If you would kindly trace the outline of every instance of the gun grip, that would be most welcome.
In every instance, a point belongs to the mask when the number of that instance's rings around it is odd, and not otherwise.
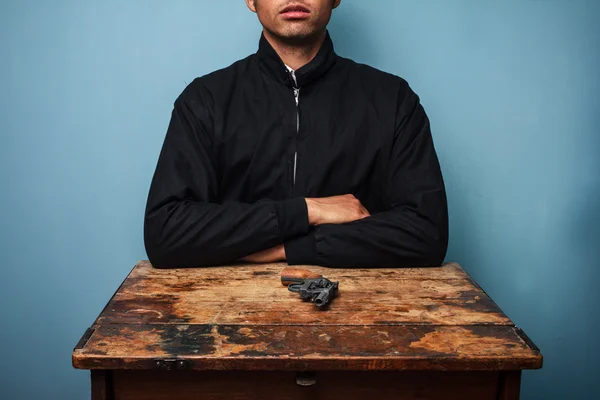
[[[287,267],[283,269],[281,275],[281,279],[282,285],[287,286],[291,284],[298,283],[302,283],[303,280],[308,279],[312,279],[321,278],[323,275],[301,268],[291,267]]]

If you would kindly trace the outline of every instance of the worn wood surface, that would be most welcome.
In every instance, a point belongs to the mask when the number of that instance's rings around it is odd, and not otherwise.
[[[191,369],[286,370],[310,369],[331,370],[396,370],[419,369],[468,370],[516,370],[541,367],[542,358],[539,352],[474,281],[455,262],[436,268],[394,269],[332,269],[306,265],[310,270],[340,284],[339,294],[326,310],[322,310],[281,286],[280,273],[288,264],[243,264],[223,267],[167,270],[155,269],[146,261],[141,261],[132,271],[93,325],[90,338],[73,351],[73,363],[76,368],[97,369],[151,369],[156,359],[169,358],[186,359]]]
[[[513,325],[495,303],[454,263],[442,268],[420,269],[330,269],[315,267],[310,269],[331,280],[340,282],[339,294],[324,313],[309,302],[302,302],[297,294],[288,291],[280,284],[280,272],[286,264],[252,265],[213,268],[168,270],[154,269],[146,262],[141,262],[132,272],[96,323],[145,324],[277,324],[281,325],[312,324],[326,325],[415,324],[463,325],[476,324]]]
[[[497,400],[499,375],[497,372],[376,372],[335,371],[317,372],[315,386],[303,387],[296,385],[296,377],[294,372],[215,371],[197,372],[186,371],[169,374],[152,371],[115,371],[114,383],[116,400],[134,399],[139,400],[189,400],[193,399],[212,400],[319,400],[341,399],[348,400],[477,400]]]
[[[153,369],[155,359],[183,357],[188,361],[190,370],[223,370],[246,369],[250,362],[253,370],[417,370],[508,370],[539,367],[539,358],[532,355],[530,347],[508,326],[426,326],[422,325],[400,326],[396,325],[378,326],[283,326],[279,325],[250,327],[241,325],[105,325],[97,328],[84,349],[74,355],[75,367],[89,369],[102,368],[119,369]]]

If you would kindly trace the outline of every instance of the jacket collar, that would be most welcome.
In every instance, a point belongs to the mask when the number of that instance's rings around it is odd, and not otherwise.
[[[335,64],[337,56],[334,50],[333,43],[328,32],[326,32],[326,37],[317,55],[307,64],[295,71],[298,87],[304,86],[318,78],[324,74]],[[260,62],[261,69],[268,75],[280,83],[289,87],[295,87],[294,82],[287,68],[277,53],[262,33],[257,54]]]

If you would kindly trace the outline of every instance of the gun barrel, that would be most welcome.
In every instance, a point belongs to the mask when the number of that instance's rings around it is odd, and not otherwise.
[[[328,303],[329,299],[329,289],[325,289],[325,290],[320,291],[314,300],[314,304],[320,307],[324,306]]]

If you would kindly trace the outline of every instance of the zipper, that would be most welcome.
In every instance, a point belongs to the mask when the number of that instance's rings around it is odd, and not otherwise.
[[[291,76],[294,83],[293,92],[296,105],[296,137],[294,140],[294,157],[293,168],[292,191],[293,195],[293,189],[295,185],[296,174],[297,168],[297,161],[298,157],[297,150],[297,136],[299,132],[300,123],[299,112],[299,97],[300,89],[297,85],[297,80],[295,75],[295,71],[291,70],[289,72]]]
[[[296,126],[297,136],[299,132],[299,126],[300,122],[299,115],[299,96],[300,88],[294,88],[294,93],[296,104],[296,122],[297,120]],[[295,185],[296,172],[297,166],[297,148],[295,148],[294,158],[293,180],[293,184]],[[297,146],[297,138],[294,143],[295,143],[295,147]]]

